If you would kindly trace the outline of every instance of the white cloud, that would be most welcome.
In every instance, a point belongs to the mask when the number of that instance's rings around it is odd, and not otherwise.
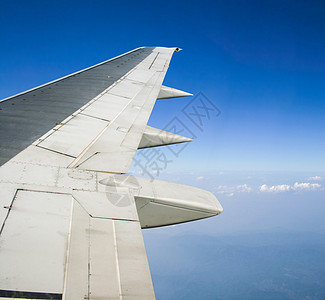
[[[309,176],[308,181],[321,181],[324,179],[320,176],[312,176],[314,177],[310,177]]]
[[[221,185],[215,188],[215,189],[218,194],[230,197],[234,196],[234,188],[232,187],[227,186],[223,185]]]
[[[261,187],[260,185],[260,191],[263,192],[276,192],[274,193],[289,191],[290,189],[290,185],[282,184],[284,185],[276,185],[270,186],[270,187],[265,184],[264,183]]]
[[[219,190],[225,190],[229,188],[225,185],[221,185],[216,188]]]
[[[195,179],[198,180],[203,180],[205,178],[203,176],[199,176]]]
[[[280,192],[284,192],[292,190],[297,191],[311,191],[320,189],[322,187],[320,184],[316,183],[303,183],[305,182],[300,183],[296,182],[295,184],[291,186],[286,184],[278,185],[268,186],[265,184],[261,185],[260,187],[260,191],[263,192],[273,192],[277,193]]]
[[[246,184],[241,184],[243,185],[231,186],[221,185],[215,188],[216,193],[227,196],[231,197],[234,196],[235,193],[242,192],[251,192],[253,189]]]
[[[234,193],[233,192],[225,191],[217,191],[217,195],[218,194],[230,197],[234,196]]]
[[[243,185],[237,185],[236,189],[238,190],[236,191],[243,192],[251,192],[252,190],[253,189],[246,184],[241,184]]]
[[[318,183],[304,182],[296,182],[292,185],[287,184],[271,185],[264,184],[259,187],[258,191],[265,193],[272,193],[295,192],[306,192],[310,191],[323,190],[322,185]],[[257,191],[246,184],[239,184],[241,185],[233,186],[221,185],[214,187],[214,191],[218,194],[231,197],[238,193],[247,193]]]
[[[317,183],[300,183],[296,182],[293,186],[292,189],[296,191],[309,190],[316,190],[321,188],[321,185]]]

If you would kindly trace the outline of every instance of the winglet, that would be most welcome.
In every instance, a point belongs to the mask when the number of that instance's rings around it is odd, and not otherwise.
[[[161,146],[180,143],[193,141],[192,140],[194,139],[189,138],[176,134],[162,130],[158,129],[148,126],[146,126],[146,128],[143,134],[142,138],[138,147],[138,149],[148,148],[152,147]]]
[[[193,94],[183,91],[173,88],[167,87],[162,85],[158,96],[157,99],[167,99],[181,97],[193,96]]]

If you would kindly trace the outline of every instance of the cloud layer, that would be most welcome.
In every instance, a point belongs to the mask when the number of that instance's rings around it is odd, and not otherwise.
[[[288,185],[286,184],[278,185],[268,186],[265,184],[261,185],[259,190],[261,191],[259,192],[274,192],[274,193],[290,191],[290,190],[297,191],[310,191],[317,190],[321,189],[322,186],[319,184],[318,183],[302,182],[300,183],[296,182],[292,185]]]
[[[283,184],[281,185],[276,185],[270,186],[270,187],[265,184],[261,185],[259,190],[262,192],[273,192],[277,193],[278,192],[282,192],[289,191],[291,187],[290,186],[290,185]]]
[[[309,176],[308,181],[321,181],[324,179],[320,176],[312,176],[314,177],[310,177]]]
[[[226,196],[231,197],[238,193],[260,192],[265,193],[271,193],[294,192],[306,192],[311,191],[324,190],[321,184],[317,183],[305,182],[296,182],[293,184],[287,184],[271,185],[263,184],[258,187],[253,188],[245,184],[234,186],[221,185],[214,188],[214,192]]]

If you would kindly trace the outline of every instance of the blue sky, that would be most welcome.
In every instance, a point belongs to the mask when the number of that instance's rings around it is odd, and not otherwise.
[[[187,131],[194,134],[197,139],[183,148],[160,148],[171,161],[157,178],[196,186],[210,190],[217,196],[225,210],[219,217],[182,225],[145,231],[144,236],[158,299],[196,299],[203,295],[208,299],[271,299],[324,298],[325,266],[320,262],[325,260],[324,230],[325,126],[325,88],[325,3],[321,1],[98,1],[17,1],[1,0],[0,5],[0,99],[71,73],[141,46],[177,46],[185,49],[173,56],[164,84],[205,96],[221,113],[204,119],[202,131],[183,113],[193,98],[158,101],[148,124],[163,129],[176,119],[184,123]],[[262,257],[266,256],[253,265],[252,257]]]
[[[185,50],[174,55],[165,84],[195,93],[203,92],[222,112],[219,118],[211,120],[205,127],[197,142],[172,166],[177,170],[187,169],[253,170],[320,171],[324,169],[324,107],[325,33],[325,4],[319,1],[167,1],[161,3],[138,1],[46,1],[10,1],[2,0],[0,6],[1,59],[0,64],[0,97],[5,97],[94,64],[142,45],[179,46]],[[185,106],[188,99],[161,101],[155,109],[149,124],[165,127],[165,122]],[[190,160],[198,151],[203,154],[198,160]]]

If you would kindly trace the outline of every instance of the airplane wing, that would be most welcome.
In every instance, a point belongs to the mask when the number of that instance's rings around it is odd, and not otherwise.
[[[148,120],[156,100],[187,96],[191,94],[162,85],[171,57],[178,48],[142,47],[107,61],[3,100],[0,103],[0,196],[0,298],[21,299],[155,299],[141,229],[174,224],[216,215],[222,212],[222,207],[211,193],[193,187],[125,175],[128,171],[137,149],[191,141],[187,138],[147,126]]]

